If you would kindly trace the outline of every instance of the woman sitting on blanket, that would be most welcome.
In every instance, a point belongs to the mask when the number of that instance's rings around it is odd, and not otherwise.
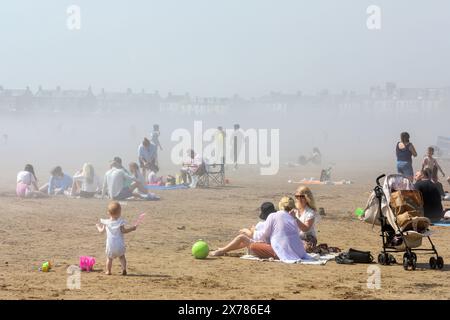
[[[270,202],[266,202],[261,205],[259,218],[262,220],[255,225],[257,226],[253,226],[249,229],[244,228],[239,231],[239,235],[234,238],[231,242],[224,247],[210,253],[213,256],[221,256],[230,251],[237,250],[249,247],[251,243],[259,241],[259,239],[255,237],[255,231],[262,229],[267,218],[270,214],[276,212],[274,205]]]
[[[309,253],[314,252],[317,245],[317,239],[316,226],[319,221],[320,217],[317,213],[317,210],[312,192],[309,188],[304,186],[300,186],[297,190],[295,194],[295,205],[296,209],[293,210],[297,219],[297,223],[300,230],[300,237],[304,244],[305,250]]]
[[[271,214],[267,219],[262,229],[255,231],[254,237],[262,240],[264,242],[255,242],[250,244],[249,248],[250,254],[260,258],[271,258],[278,259],[283,262],[290,263],[294,263],[300,260],[309,260],[313,258],[306,253],[302,240],[299,238],[299,229],[298,220],[295,215],[295,204],[294,199],[287,197],[283,197],[279,204],[280,211]]]

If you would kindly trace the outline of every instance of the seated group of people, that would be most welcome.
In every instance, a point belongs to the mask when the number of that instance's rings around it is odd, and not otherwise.
[[[317,239],[316,226],[320,219],[311,190],[308,187],[302,186],[297,189],[294,199],[290,197],[283,197],[279,203],[279,210],[277,211],[272,203],[266,202],[261,205],[261,212],[259,216],[262,221],[249,229],[241,229],[238,236],[233,239],[229,244],[210,253],[214,256],[220,256],[225,254],[230,251],[239,249],[248,248],[249,253],[260,258],[271,258],[278,259],[284,262],[294,262],[303,259],[310,259],[309,253],[313,252],[317,244]]]
[[[147,181],[142,175],[137,164],[134,162],[129,163],[129,171],[123,167],[121,158],[115,157],[110,163],[110,170],[106,172],[102,185],[92,165],[88,163],[84,164],[81,170],[77,171],[73,177],[63,172],[62,168],[58,166],[53,169],[48,183],[39,188],[38,183],[34,169],[32,165],[27,164],[24,169],[18,173],[17,178],[16,194],[20,197],[46,197],[56,195],[78,196],[82,198],[92,198],[96,195],[116,200],[123,200],[132,197],[140,199],[153,200],[160,199],[154,194],[149,192],[144,186],[150,182],[157,183],[156,173],[158,169],[156,165],[150,167],[151,169],[149,176],[153,180]]]

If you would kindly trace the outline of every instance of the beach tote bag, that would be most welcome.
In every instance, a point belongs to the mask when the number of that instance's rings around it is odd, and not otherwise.
[[[367,202],[366,207],[364,210],[364,215],[363,219],[364,221],[373,225],[380,225],[379,217],[380,217],[379,207],[379,203],[377,198],[375,194],[375,192],[372,192]]]

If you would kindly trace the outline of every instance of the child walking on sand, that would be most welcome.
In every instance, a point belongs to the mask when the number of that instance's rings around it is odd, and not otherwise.
[[[439,170],[444,178],[445,174],[435,158],[433,157],[434,153],[434,148],[429,146],[428,150],[427,155],[423,160],[422,167],[422,171],[427,168],[431,169],[432,174],[432,178],[433,182],[438,182],[438,172]]]
[[[126,249],[123,234],[136,230],[137,226],[135,226],[128,228],[124,227],[126,223],[121,216],[121,207],[119,203],[114,201],[108,205],[108,213],[110,217],[109,219],[100,219],[101,224],[96,224],[98,231],[101,233],[106,230],[107,237],[106,242],[106,255],[107,257],[105,274],[111,275],[112,263],[114,258],[119,258],[122,268],[122,275],[127,275],[126,266],[127,268],[125,254]]]

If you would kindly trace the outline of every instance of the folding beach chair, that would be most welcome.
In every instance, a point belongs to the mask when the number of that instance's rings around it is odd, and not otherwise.
[[[214,163],[212,164],[208,164],[204,163],[204,169],[199,174],[199,178],[197,184],[198,187],[204,187],[206,188],[212,185],[223,186],[225,183],[225,173],[224,164],[218,164]]]

